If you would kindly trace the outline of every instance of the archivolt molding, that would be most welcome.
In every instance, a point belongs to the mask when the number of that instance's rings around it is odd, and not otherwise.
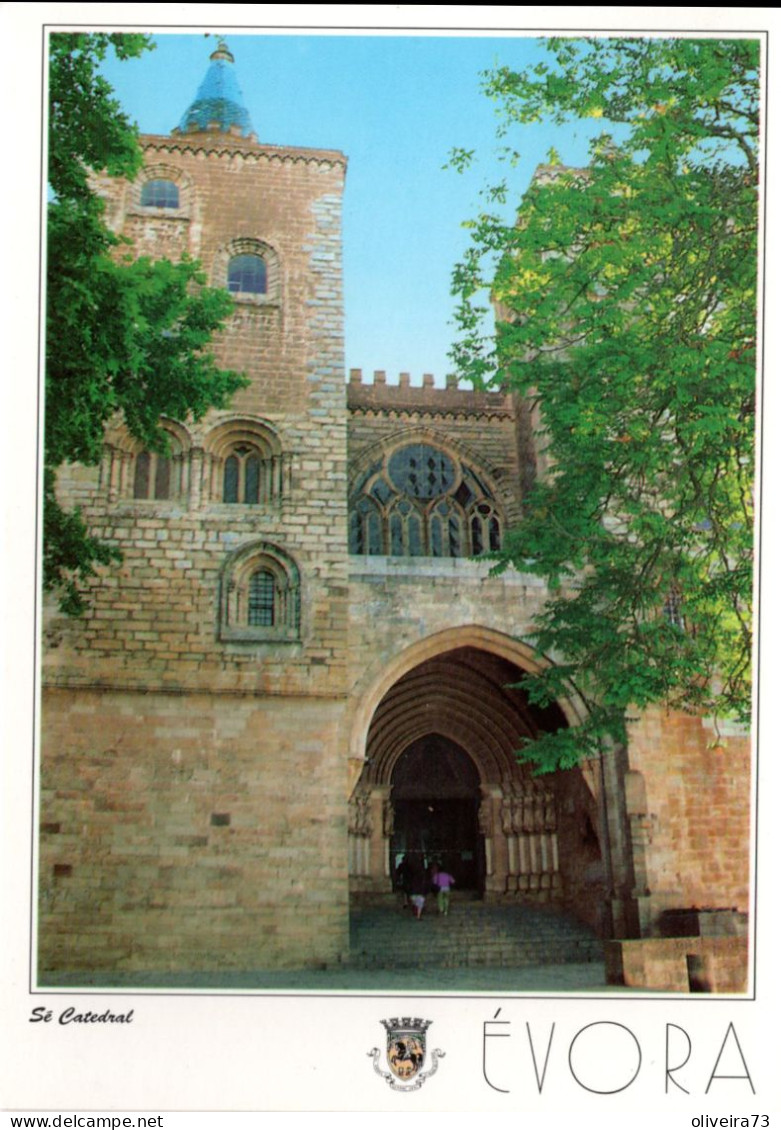
[[[144,443],[132,435],[124,423],[117,423],[108,429],[105,434],[105,444],[120,451],[128,453],[134,456],[145,449]],[[172,454],[176,452],[181,453],[189,451],[194,444],[192,435],[188,428],[179,422],[166,417],[160,420],[160,426],[170,437]]]
[[[407,674],[422,664],[462,648],[474,648],[497,656],[530,673],[540,672],[552,664],[538,653],[531,645],[481,625],[469,625],[444,630],[412,644],[388,662],[375,664],[358,684],[353,697],[354,711],[350,727],[349,758],[364,760],[370,725],[377,710],[388,691]],[[577,724],[586,714],[585,704],[574,689],[572,696],[557,703],[569,725]]]
[[[219,636],[222,641],[240,643],[268,643],[297,642],[300,638],[300,572],[294,559],[277,545],[263,541],[254,541],[232,552],[224,564],[220,580],[220,609]],[[252,593],[252,577],[261,573],[270,577],[271,588],[268,604],[264,610],[267,615],[253,616]]]
[[[269,458],[282,455],[282,446],[276,429],[270,422],[262,418],[245,415],[221,420],[209,429],[204,436],[203,446],[206,453],[218,459],[224,459],[229,454],[232,447],[238,443],[249,443],[258,448],[264,456]]]

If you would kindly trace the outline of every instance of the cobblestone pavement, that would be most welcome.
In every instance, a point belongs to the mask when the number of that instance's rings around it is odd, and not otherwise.
[[[61,973],[47,980],[41,987],[198,990],[339,994],[352,993],[386,995],[390,993],[503,995],[563,993],[573,995],[601,993],[624,994],[635,991],[626,988],[606,985],[603,965],[596,963],[529,966],[519,968],[433,968],[382,970],[355,969],[347,966],[324,970],[272,971],[150,974],[146,973]]]

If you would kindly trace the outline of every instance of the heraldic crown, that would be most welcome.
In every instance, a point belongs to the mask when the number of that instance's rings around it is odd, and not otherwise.
[[[390,1018],[381,1022],[388,1033],[395,1033],[408,1031],[418,1033],[424,1033],[433,1021],[420,1018],[403,1017],[401,1018]]]

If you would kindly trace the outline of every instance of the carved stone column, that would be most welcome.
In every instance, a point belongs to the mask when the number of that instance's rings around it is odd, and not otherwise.
[[[390,873],[389,858],[390,840],[393,829],[393,814],[390,785],[373,785],[371,799],[372,824],[373,828],[371,842],[371,871],[372,889],[380,891],[390,891],[392,887],[392,878]]]
[[[191,450],[189,460],[189,481],[186,485],[189,495],[189,508],[198,510],[204,502],[204,485],[203,481],[205,454],[202,448],[196,447]]]
[[[373,825],[371,809],[371,793],[369,787],[363,786],[355,790],[348,803],[348,867],[350,878],[359,888],[362,881],[370,876],[371,852],[370,848]]]
[[[507,853],[507,870],[504,889],[507,894],[550,900],[560,892],[562,883],[559,867],[558,828],[554,791],[536,782],[514,782],[505,788],[501,803],[502,831]]]
[[[478,816],[479,833],[483,836],[486,868],[485,877],[485,892],[489,893],[504,893],[507,868],[507,852],[505,839],[502,832],[502,791],[499,785],[486,784],[481,786],[481,800]]]

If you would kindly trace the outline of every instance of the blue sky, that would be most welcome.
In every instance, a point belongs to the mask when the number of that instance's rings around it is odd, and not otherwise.
[[[481,91],[481,72],[500,64],[518,69],[541,58],[544,52],[535,38],[425,35],[263,35],[230,33],[226,38],[235,57],[237,77],[259,141],[274,144],[339,149],[349,157],[344,216],[344,246],[347,367],[386,370],[390,381],[406,370],[417,384],[423,372],[432,372],[440,384],[451,367],[447,354],[454,337],[450,275],[469,239],[462,224],[480,209],[480,187],[510,173],[510,202],[519,199],[536,167],[554,145],[567,165],[588,161],[588,137],[605,125],[578,123],[568,127],[529,126],[509,139],[523,158],[512,171],[496,159],[496,108]],[[156,34],[157,49],[134,61],[106,63],[105,71],[125,109],[146,133],[169,134],[193,98],[217,41],[203,35]],[[466,175],[444,168],[453,147],[477,150],[477,163]]]

